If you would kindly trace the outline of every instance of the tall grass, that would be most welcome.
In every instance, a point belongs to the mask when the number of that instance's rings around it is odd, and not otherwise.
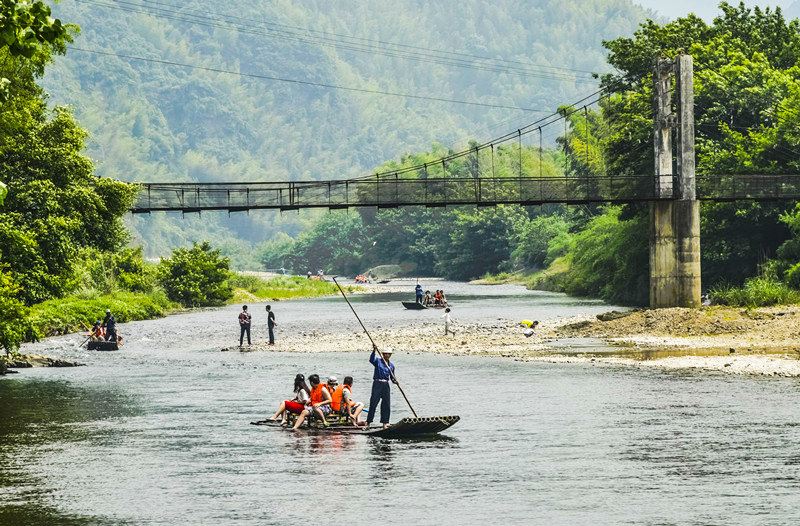
[[[776,305],[800,304],[800,293],[777,279],[767,276],[761,276],[748,279],[742,287],[737,287],[726,285],[716,287],[710,291],[710,298],[714,304],[745,307],[758,307]]]
[[[334,283],[295,276],[279,276],[267,279],[252,275],[235,274],[229,281],[230,285],[234,288],[234,294],[231,303],[239,303],[248,301],[269,300],[279,300],[304,297],[313,297],[337,294],[338,290]],[[362,289],[360,287],[346,286],[344,290],[351,292]]]
[[[163,291],[157,290],[150,293],[138,293],[121,291],[110,294],[85,291],[81,294],[47,301],[33,305],[30,310],[30,319],[39,337],[70,333],[88,329],[95,320],[104,318],[106,308],[110,309],[119,323],[161,317],[176,309],[177,305],[169,301]]]

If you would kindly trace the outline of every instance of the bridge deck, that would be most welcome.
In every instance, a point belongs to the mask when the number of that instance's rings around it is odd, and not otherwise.
[[[655,178],[651,176],[594,176],[586,177],[437,178],[421,179],[386,178],[298,182],[188,183],[141,183],[142,190],[131,210],[134,214],[158,211],[177,211],[190,212],[222,210],[231,212],[261,209],[294,210],[309,208],[343,209],[353,207],[393,208],[403,206],[441,207],[463,205],[492,206],[503,204],[539,205],[549,203],[575,204],[588,203],[628,203],[660,200],[655,191]],[[800,200],[800,175],[729,175],[697,177],[698,199],[716,201],[748,200]]]

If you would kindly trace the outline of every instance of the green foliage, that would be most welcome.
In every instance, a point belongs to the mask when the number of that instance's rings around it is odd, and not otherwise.
[[[620,207],[608,207],[602,214],[593,218],[585,229],[574,236],[574,245],[568,255],[569,268],[562,282],[565,291],[570,294],[585,296],[597,296],[609,301],[637,304],[645,304],[648,300],[648,279],[649,275],[647,218],[645,214],[640,214],[628,220],[622,220]]]
[[[795,289],[800,290],[800,263],[795,263],[785,273],[787,285]]]
[[[306,297],[313,297],[338,294],[338,289],[334,283],[312,279],[301,276],[281,276],[265,279],[254,275],[234,274],[229,280],[229,284],[234,288],[233,302],[239,303],[248,301],[269,300],[279,300]],[[351,292],[362,290],[358,287],[348,286],[344,290]]]
[[[0,49],[12,57],[23,57],[30,60],[37,54],[47,53],[50,47],[63,51],[64,42],[71,40],[66,26],[62,25],[61,20],[50,18],[51,10],[47,4],[39,0],[0,0]],[[0,103],[6,102],[10,96],[10,90],[11,80],[5,77],[0,77]]]
[[[81,122],[92,131],[89,155],[104,162],[97,167],[100,175],[128,180],[177,181],[225,181],[336,179],[366,174],[378,164],[402,153],[425,150],[436,140],[449,143],[466,136],[482,140],[536,119],[537,114],[386,97],[261,80],[70,50],[50,71],[44,83],[56,104],[71,104]],[[277,33],[253,28],[237,31],[179,20],[157,9],[148,9],[150,16],[77,1],[62,1],[52,8],[63,20],[73,20],[85,28],[86,41],[76,45],[104,52],[166,58],[171,61],[236,70],[241,63],[243,72],[311,80],[327,83],[549,109],[593,91],[593,83],[547,78],[557,76],[549,65],[591,71],[606,70],[601,40],[631,33],[648,14],[629,0],[585,0],[580,3],[546,0],[522,8],[513,0],[498,0],[489,8],[478,0],[461,1],[456,10],[443,4],[403,0],[391,3],[367,2],[358,9],[341,2],[258,3],[258,16],[276,23],[374,39],[379,35],[390,41],[532,63],[533,75],[459,68],[371,52],[367,54],[332,46],[330,39],[303,34],[300,38],[275,38]],[[257,245],[282,231],[295,238],[316,215],[251,212],[248,216],[213,214],[177,221],[157,215],[136,217],[134,223],[149,257],[169,255],[170,249],[206,238],[232,258],[232,266],[241,267],[233,251],[225,250],[223,242],[235,237]],[[252,13],[253,3],[246,0],[174,2],[171,9],[209,16]],[[524,167],[538,174],[538,161],[524,159]],[[488,152],[483,164],[490,166]]]
[[[4,350],[7,355],[16,350],[21,342],[34,336],[33,329],[27,317],[27,307],[18,299],[20,287],[14,282],[10,275],[0,268],[0,349]]]
[[[5,198],[8,192],[7,186],[2,182],[0,182],[0,207],[4,202]]]
[[[0,70],[14,78],[14,90],[7,104],[0,105],[0,169],[8,186],[8,193],[0,210],[0,258],[15,281],[21,285],[20,297],[27,305],[69,293],[71,278],[79,249],[83,247],[95,247],[102,250],[114,250],[122,246],[128,237],[121,218],[131,204],[135,189],[125,183],[94,177],[92,161],[81,153],[87,135],[65,109],[56,109],[53,113],[47,112],[43,95],[34,81],[34,69],[25,59],[13,58],[1,63]]]
[[[285,233],[279,233],[277,236],[263,245],[260,250],[260,261],[263,268],[272,271],[285,268],[287,257],[289,255],[294,244],[294,240]]]
[[[342,272],[351,274],[359,272],[361,251],[364,244],[361,216],[354,214],[332,212],[324,215],[314,227],[300,235],[293,243],[283,259],[283,266],[290,269],[299,274],[311,271],[315,273],[320,269],[328,273],[335,272]],[[284,250],[286,245],[277,248]]]
[[[82,294],[39,303],[30,308],[30,322],[39,336],[48,336],[86,330],[95,320],[103,318],[106,309],[111,309],[118,323],[149,319],[164,316],[176,307],[166,296],[161,289],[146,294],[140,293],[119,291],[109,294],[102,294],[96,291],[90,291]]]
[[[603,78],[605,86],[626,87],[626,91],[605,100],[600,108],[609,129],[599,135],[607,137],[603,148],[609,173],[651,173],[653,164],[652,133],[652,66],[654,56],[673,57],[683,50],[694,58],[696,125],[696,160],[698,174],[767,174],[798,173],[800,161],[795,153],[800,147],[796,118],[800,109],[800,21],[785,21],[780,11],[721,3],[721,14],[710,25],[692,14],[662,25],[652,21],[645,22],[632,37],[623,37],[604,43],[609,51],[609,63],[620,72]],[[756,274],[760,263],[772,255],[790,233],[778,220],[784,207],[762,203],[704,203],[701,210],[702,266],[704,283],[712,285],[724,281],[738,283]],[[725,184],[724,178],[716,177],[713,184]]]
[[[517,245],[512,254],[515,262],[526,268],[542,268],[548,265],[557,257],[566,253],[569,237],[569,224],[562,216],[554,215],[552,216],[539,216],[527,222],[520,228]],[[553,242],[558,239],[557,243]]]
[[[141,247],[121,249],[115,252],[106,252],[91,248],[83,249],[77,258],[79,262],[75,267],[73,278],[75,282],[73,289],[84,290],[96,290],[108,295],[116,290],[147,293],[152,291],[156,288],[157,270],[157,265],[144,261]]]
[[[800,292],[771,277],[761,276],[747,279],[742,287],[727,285],[719,285],[711,289],[710,298],[714,304],[745,307],[758,307],[776,305],[784,305],[800,303]]]
[[[194,244],[190,249],[176,249],[170,258],[162,260],[159,266],[159,279],[169,299],[187,307],[214,306],[223,305],[232,296],[232,289],[228,281],[230,275],[229,260],[221,256],[219,250],[212,249],[209,243],[204,242],[199,244]]]
[[[519,225],[527,219],[519,207],[501,207],[491,209],[480,209],[473,211],[457,211],[450,234],[450,243],[444,247],[445,257],[438,260],[436,270],[445,277],[456,279],[474,279],[487,272],[497,272],[505,262],[509,261]]]

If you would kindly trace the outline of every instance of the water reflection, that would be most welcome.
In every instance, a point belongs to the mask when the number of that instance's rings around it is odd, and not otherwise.
[[[65,443],[86,441],[99,436],[82,423],[136,414],[137,410],[128,397],[115,390],[76,387],[65,381],[33,381],[22,379],[2,379],[0,385],[0,494],[0,524],[42,526],[56,524],[72,525],[109,524],[114,522],[96,517],[61,513],[50,502],[52,489],[48,487],[48,479],[32,473],[29,467],[55,446],[63,448]]]

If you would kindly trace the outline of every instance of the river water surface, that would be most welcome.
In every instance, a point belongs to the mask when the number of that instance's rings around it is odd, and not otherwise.
[[[247,424],[266,415],[289,393],[296,372],[355,376],[355,397],[367,399],[371,372],[366,353],[219,352],[220,346],[233,343],[236,306],[123,325],[129,344],[119,353],[90,353],[74,349],[76,336],[51,339],[24,349],[83,360],[88,366],[69,369],[34,369],[0,379],[0,524],[271,524],[331,520],[354,524],[394,523],[401,524],[800,524],[800,383],[792,379],[734,377],[716,374],[520,362],[499,358],[396,354],[397,373],[420,415],[459,414],[463,419],[436,441],[393,441],[356,436],[311,436]],[[608,306],[510,286],[486,287],[447,284],[461,319],[536,317],[542,319],[607,310]],[[325,299],[275,303],[281,331],[313,330],[319,325],[356,329],[341,300]],[[369,326],[416,323],[411,313],[398,309],[398,295],[360,296],[355,303]],[[409,414],[396,390],[393,399],[393,420]]]

